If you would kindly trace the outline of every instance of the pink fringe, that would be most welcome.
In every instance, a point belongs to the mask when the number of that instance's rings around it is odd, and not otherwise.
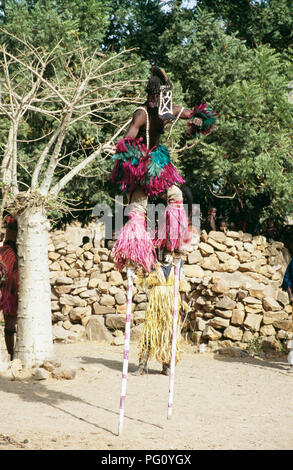
[[[116,153],[129,152],[126,143],[134,148],[138,147],[141,153],[137,165],[133,165],[131,157],[128,161],[116,160],[112,171],[110,177],[111,182],[120,185],[121,192],[122,191],[132,192],[138,184],[142,186],[149,197],[154,197],[168,189],[174,184],[181,184],[185,182],[171,162],[164,166],[162,169],[159,177],[149,178],[148,175],[148,167],[150,158],[150,154],[153,149],[147,149],[146,145],[143,142],[143,138],[142,137],[138,139],[126,138],[121,139],[116,145]]]
[[[164,248],[170,251],[181,249],[186,245],[191,242],[191,234],[188,229],[188,222],[185,210],[183,205],[183,201],[170,201],[167,206],[164,215],[164,220],[160,225],[158,233],[158,237],[154,241],[154,245],[160,248]]]
[[[122,229],[112,249],[112,256],[114,260],[116,269],[120,271],[126,266],[127,262],[131,261],[142,267],[146,272],[150,272],[152,267],[154,267],[157,261],[155,251],[150,234],[146,231],[145,224],[145,217],[143,213],[133,211],[129,215],[129,219]]]
[[[155,177],[144,185],[143,186],[147,195],[151,197],[157,196],[165,190],[169,189],[173,184],[182,184],[186,181],[181,177],[172,163],[168,163],[161,171],[160,177]]]

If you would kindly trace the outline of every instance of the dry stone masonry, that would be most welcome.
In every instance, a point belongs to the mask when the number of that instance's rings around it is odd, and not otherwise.
[[[188,253],[184,267],[186,279],[190,286],[189,303],[192,308],[184,325],[184,336],[199,348],[202,344],[210,351],[235,347],[247,349],[248,345],[261,341],[264,350],[282,350],[291,338],[292,309],[288,302],[288,295],[280,289],[284,272],[289,260],[289,254],[281,242],[268,242],[264,236],[253,236],[247,233],[229,231],[225,234],[214,230],[208,234],[203,230],[197,249]],[[127,282],[125,273],[120,273],[115,270],[109,249],[103,248],[94,248],[92,244],[88,243],[81,247],[68,240],[63,232],[52,232],[49,245],[49,258],[52,293],[52,316],[54,341],[72,342],[84,339],[98,341],[105,341],[112,344],[123,344],[123,335],[125,324]],[[143,327],[147,299],[146,291],[134,287],[133,312],[131,330],[131,338],[134,342],[139,338]]]

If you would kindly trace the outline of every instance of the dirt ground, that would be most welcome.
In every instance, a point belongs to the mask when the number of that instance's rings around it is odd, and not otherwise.
[[[151,360],[147,376],[131,376],[136,367],[137,357],[136,345],[131,345],[123,434],[117,437],[118,428],[123,346],[107,346],[95,343],[86,342],[75,344],[55,344],[54,349],[56,356],[67,360],[78,369],[74,380],[58,380],[51,378],[39,382],[29,377],[19,380],[13,380],[0,376],[0,450],[125,450],[192,450],[287,450],[293,448],[293,373],[289,369],[286,356],[276,359],[262,359],[258,357],[229,357],[221,355],[194,352],[193,347],[187,347],[176,369],[175,379],[174,410],[171,420],[167,420],[169,378],[160,374],[160,365]]]

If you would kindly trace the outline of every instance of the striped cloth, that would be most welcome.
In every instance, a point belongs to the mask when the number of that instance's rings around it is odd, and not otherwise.
[[[0,264],[2,269],[5,273],[4,279],[0,287],[0,308],[5,315],[17,316],[18,296],[18,267],[16,251],[14,247],[7,241],[0,249]]]
[[[287,268],[284,276],[283,281],[281,288],[284,290],[287,290],[289,286],[290,289],[293,290],[293,259],[292,259],[289,264]]]

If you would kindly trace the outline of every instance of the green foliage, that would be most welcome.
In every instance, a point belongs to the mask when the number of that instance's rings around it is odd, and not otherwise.
[[[292,2],[288,0],[199,0],[185,7],[176,0],[160,1],[104,0],[7,0],[0,21],[14,35],[26,38],[47,51],[61,41],[55,53],[73,50],[79,42],[90,55],[96,49],[101,52],[119,52],[125,48],[135,48],[128,56],[117,57],[115,65],[121,66],[120,79],[130,82],[123,94],[134,99],[137,103],[114,106],[104,111],[98,132],[93,119],[76,123],[68,133],[65,144],[68,157],[64,157],[64,167],[86,156],[94,145],[103,141],[113,134],[113,120],[117,127],[128,120],[136,106],[145,101],[145,82],[148,77],[150,63],[154,62],[163,67],[172,81],[174,103],[191,108],[204,101],[219,113],[219,122],[215,132],[197,141],[179,157],[177,151],[186,143],[187,127],[182,121],[176,125],[168,144],[173,150],[173,160],[185,176],[194,196],[194,201],[201,204],[204,212],[209,204],[217,205],[223,214],[229,214],[232,199],[222,199],[216,196],[233,196],[261,222],[272,216],[276,220],[283,220],[285,216],[293,212],[292,149],[293,109],[287,102],[287,83],[293,79],[292,55]],[[96,201],[111,201],[116,192],[107,180],[113,164],[110,157],[94,162],[64,189],[64,197],[86,210],[73,212],[86,218]],[[28,142],[51,131],[55,124],[45,116],[37,117],[30,115],[22,126],[19,145],[21,158],[22,181],[27,184],[30,167],[43,145],[43,141]],[[4,146],[7,121],[4,117],[0,125],[0,144]],[[72,71],[78,75],[78,61],[72,56]],[[57,72],[59,79],[64,79],[61,59]],[[16,48],[16,41],[5,38],[11,48]],[[66,169],[59,167],[56,179],[62,175]],[[140,85],[131,83],[133,78],[142,80]],[[162,143],[166,143],[168,129],[162,137]],[[132,69],[122,68],[131,63]]]
[[[260,354],[260,353],[262,349],[262,338],[258,336],[259,337],[254,337],[253,339],[247,342],[246,350],[249,355],[254,356]]]

